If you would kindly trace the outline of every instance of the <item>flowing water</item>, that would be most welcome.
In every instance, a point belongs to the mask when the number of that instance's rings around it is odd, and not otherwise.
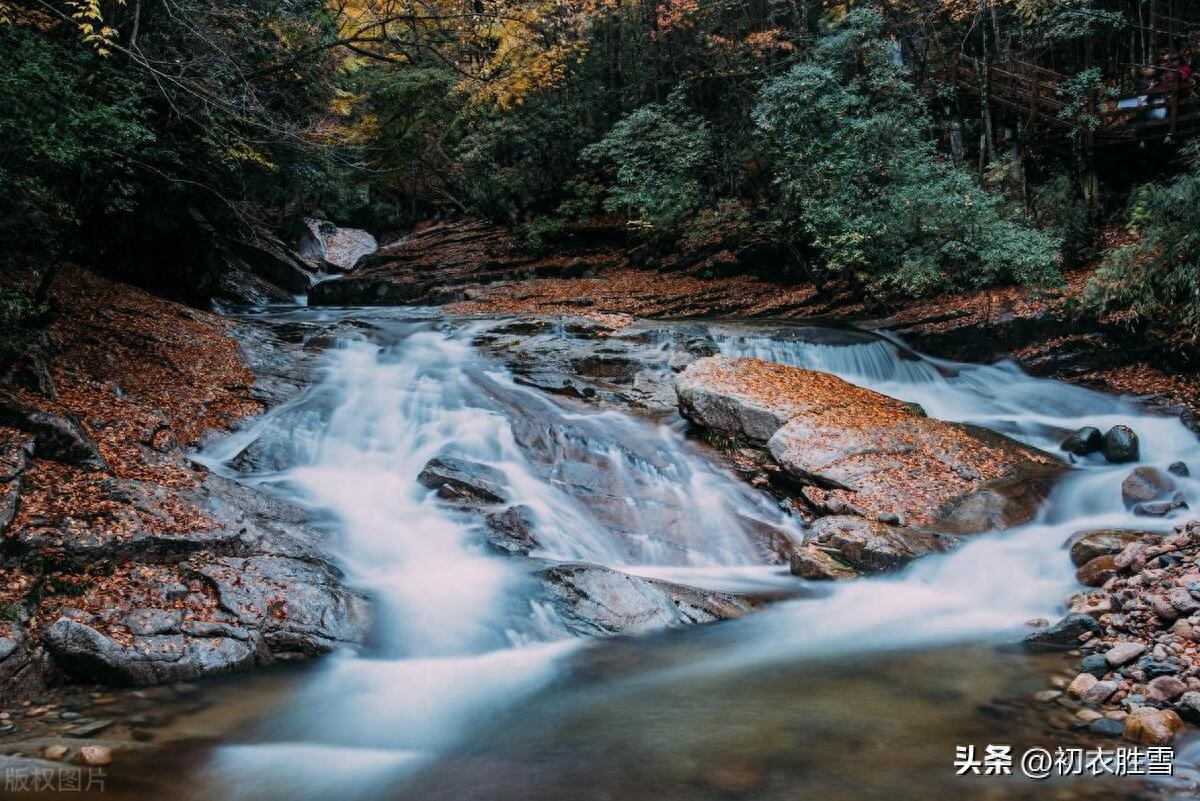
[[[1119,485],[1128,469],[1083,458],[1059,485],[1035,522],[1011,532],[974,538],[953,553],[923,558],[900,574],[842,583],[722,625],[606,641],[580,637],[552,604],[538,601],[528,561],[493,555],[481,545],[477,519],[444,506],[415,478],[430,458],[451,454],[501,470],[513,500],[533,509],[540,559],[582,561],[713,589],[776,593],[802,587],[764,551],[762,530],[801,540],[804,531],[774,501],[719,468],[685,437],[682,420],[654,421],[549,396],[524,386],[473,347],[474,324],[444,325],[421,313],[294,310],[265,316],[272,323],[361,321],[367,334],[342,341],[326,353],[322,376],[311,388],[203,455],[209,465],[310,507],[340,534],[350,580],[373,593],[381,612],[374,640],[361,656],[337,656],[301,679],[289,680],[277,709],[230,735],[191,771],[197,798],[294,799],[613,799],[926,797],[933,791],[974,797],[1034,795],[1035,786],[1007,782],[954,784],[952,744],[1044,740],[1045,723],[995,701],[1007,693],[1029,697],[1061,663],[996,651],[994,644],[1018,639],[1030,617],[1057,617],[1075,581],[1061,543],[1079,529],[1148,526],[1123,507]],[[719,350],[832,372],[854,383],[921,405],[932,417],[976,423],[1054,452],[1064,433],[1083,425],[1130,424],[1140,434],[1143,465],[1199,460],[1196,438],[1176,420],[1149,414],[1134,402],[1023,374],[1013,365],[973,366],[926,359],[875,336],[824,337],[820,329],[711,326]],[[1181,490],[1200,499],[1200,481],[1183,479]]]

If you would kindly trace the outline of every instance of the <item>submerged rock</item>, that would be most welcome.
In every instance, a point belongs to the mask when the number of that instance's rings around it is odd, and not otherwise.
[[[534,533],[535,522],[533,510],[526,505],[517,505],[496,513],[488,514],[485,521],[487,533],[486,537],[488,545],[500,553],[527,555],[539,545]]]
[[[958,543],[956,538],[933,532],[898,526],[851,516],[835,516],[818,519],[811,527],[811,541],[820,547],[837,553],[839,560],[854,569],[863,572],[884,572],[899,569],[914,559],[927,553],[948,551]]]
[[[1123,481],[1121,486],[1123,503],[1131,507],[1136,504],[1155,500],[1163,497],[1175,489],[1175,482],[1167,475],[1152,467],[1138,467],[1129,474]]]

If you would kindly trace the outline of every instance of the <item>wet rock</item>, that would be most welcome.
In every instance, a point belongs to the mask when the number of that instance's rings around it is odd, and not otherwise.
[[[1180,612],[1162,595],[1155,594],[1148,597],[1147,602],[1150,608],[1158,618],[1165,622],[1169,623],[1175,620],[1180,616]]]
[[[1095,635],[1101,633],[1101,626],[1092,616],[1084,614],[1070,614],[1054,624],[1042,630],[1034,632],[1023,638],[1022,642],[1027,650],[1038,651],[1069,650],[1079,646],[1081,636],[1088,634]]]
[[[1118,554],[1131,543],[1139,540],[1143,536],[1142,532],[1123,530],[1101,530],[1080,532],[1072,535],[1067,541],[1066,545],[1069,549],[1071,561],[1078,568],[1101,556]]]
[[[1164,517],[1177,510],[1190,508],[1182,493],[1175,493],[1171,500],[1142,503],[1136,505],[1133,509],[1134,514],[1147,517]]]
[[[1094,558],[1078,569],[1076,573],[1076,578],[1081,584],[1091,587],[1099,587],[1117,573],[1114,555],[1109,554]]]
[[[66,730],[64,733],[67,736],[77,738],[88,738],[112,726],[116,721],[111,718],[107,718],[84,723]]]
[[[534,534],[535,521],[533,509],[524,505],[517,505],[496,513],[492,513],[486,516],[487,541],[489,546],[500,553],[526,555],[540,546]]]
[[[640,632],[739,617],[760,605],[758,601],[729,593],[705,590],[633,576],[601,566],[581,563],[568,563],[551,566],[539,572],[545,597],[553,606],[569,631],[579,636],[598,636]]]
[[[1106,460],[1111,463],[1125,463],[1137,461],[1139,457],[1139,444],[1137,434],[1129,426],[1119,425],[1111,428],[1104,436],[1103,452]]]
[[[1187,464],[1181,461],[1177,461],[1168,466],[1167,471],[1174,476],[1182,477],[1186,477],[1190,476],[1190,471]]]
[[[1150,702],[1158,704],[1164,704],[1174,700],[1184,694],[1187,690],[1187,684],[1175,676],[1164,675],[1153,679],[1147,683],[1145,695]]]
[[[59,744],[46,746],[42,752],[42,758],[53,761],[59,761],[65,758],[69,750],[66,746]]]
[[[1179,716],[1185,721],[1196,725],[1200,725],[1200,692],[1196,691],[1189,691],[1183,693],[1173,707]]]
[[[416,479],[423,485],[436,490],[439,497],[445,500],[490,503],[503,503],[507,496],[504,489],[505,479],[504,474],[496,468],[456,457],[444,456],[430,459]]]
[[[183,618],[183,612],[176,610],[169,610],[150,608],[136,610],[128,615],[124,621],[127,628],[135,635],[153,635],[174,633],[179,631]]]
[[[1070,434],[1061,444],[1061,449],[1076,456],[1083,456],[1102,451],[1104,444],[1104,439],[1099,429],[1089,426],[1085,426]]]
[[[833,553],[812,544],[807,544],[798,549],[790,558],[790,570],[792,574],[810,581],[821,581],[854,578],[858,576],[857,572]]]
[[[809,537],[823,550],[836,552],[840,561],[861,572],[885,572],[899,569],[918,557],[931,552],[944,552],[954,547],[958,542],[956,538],[937,533],[902,527],[851,516],[823,517],[812,524]]]
[[[1175,489],[1175,482],[1167,475],[1152,467],[1138,467],[1125,478],[1122,483],[1122,498],[1126,506],[1132,507],[1136,504],[1155,500],[1164,497]]]
[[[912,525],[924,526],[962,512],[950,528],[937,527],[951,534],[973,533],[1029,520],[1037,505],[1020,501],[1040,495],[1022,488],[1019,480],[1053,469],[1049,458],[1013,441],[978,428],[921,417],[907,405],[828,375],[758,360],[711,357],[692,362],[677,379],[676,387],[681,413],[697,425],[753,443],[765,443],[772,457],[794,481],[811,490],[803,493],[809,503],[827,513],[843,508],[873,519],[880,514],[896,514]],[[972,501],[973,494],[991,489],[989,496]],[[1003,480],[1017,482],[1007,487],[990,483]]]
[[[1125,721],[1123,732],[1125,739],[1140,745],[1153,746],[1169,745],[1184,727],[1184,722],[1174,710],[1159,710],[1147,707],[1140,707],[1132,710]]]
[[[1104,658],[1108,665],[1115,669],[1136,660],[1146,652],[1147,648],[1146,644],[1135,642],[1119,642],[1111,648],[1104,654]]]

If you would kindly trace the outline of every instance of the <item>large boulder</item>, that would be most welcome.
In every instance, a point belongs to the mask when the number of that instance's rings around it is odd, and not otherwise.
[[[342,228],[328,221],[305,218],[306,230],[299,243],[298,249],[301,256],[319,268],[343,272],[353,270],[363,257],[375,253],[378,249],[378,244],[375,238],[365,230],[349,228]]]
[[[1052,457],[1007,438],[975,427],[926,418],[908,404],[850,384],[828,374],[752,359],[708,357],[690,364],[678,378],[676,387],[681,413],[699,426],[765,447],[791,479],[814,490],[804,496],[818,510],[846,512],[874,519],[898,518],[906,525],[928,526],[946,520],[952,533],[970,533],[1028,522],[1036,511],[1036,504],[1012,500],[1022,480],[1044,479],[1059,463]],[[980,507],[952,524],[953,513],[979,492],[995,489],[1007,481],[1008,488],[972,502]]]
[[[564,562],[539,571],[544,597],[553,607],[567,630],[579,636],[599,636],[636,633],[740,617],[761,605],[761,601],[730,593],[700,589],[658,580],[634,576],[594,564]]]
[[[1118,529],[1106,529],[1077,532],[1069,537],[1064,546],[1069,549],[1070,559],[1075,567],[1082,567],[1098,557],[1118,554],[1130,544],[1139,540],[1146,536],[1146,532]]]
[[[1137,435],[1129,426],[1118,425],[1111,428],[1105,433],[1103,441],[1103,453],[1107,461],[1111,463],[1125,463],[1138,461],[1140,453],[1139,440]]]
[[[903,527],[852,516],[832,516],[819,519],[811,527],[809,541],[822,548],[837,552],[840,561],[861,572],[884,572],[898,569],[925,553],[946,551],[958,544],[956,538],[938,533]]]
[[[1135,469],[1123,480],[1121,487],[1123,500],[1126,505],[1131,507],[1137,504],[1161,499],[1167,497],[1175,488],[1175,482],[1170,476],[1152,467],[1143,466]]]
[[[504,473],[494,467],[451,456],[440,456],[429,461],[417,477],[418,483],[435,490],[441,499],[456,503],[501,503],[507,498]]]

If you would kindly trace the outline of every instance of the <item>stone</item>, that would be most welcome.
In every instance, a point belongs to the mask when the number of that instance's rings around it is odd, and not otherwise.
[[[1189,590],[1183,587],[1175,587],[1167,591],[1165,597],[1175,609],[1183,615],[1187,615],[1200,610],[1200,601],[1197,601]]]
[[[1076,456],[1083,456],[1101,451],[1104,445],[1104,439],[1099,429],[1091,426],[1085,426],[1070,434],[1061,444],[1061,449]]]
[[[1108,737],[1120,737],[1123,735],[1125,726],[1123,721],[1115,720],[1105,717],[1093,721],[1088,725],[1087,730],[1091,733],[1099,736]]]
[[[1179,509],[1187,509],[1189,506],[1184,496],[1178,492],[1169,500],[1140,503],[1132,508],[1135,515],[1146,517],[1164,517]]]
[[[1157,594],[1148,596],[1147,601],[1151,609],[1158,618],[1167,623],[1172,622],[1180,617],[1180,612],[1170,602],[1165,596]]]
[[[1049,689],[1047,690],[1039,691],[1033,695],[1033,699],[1037,702],[1042,703],[1049,703],[1057,699],[1063,695],[1062,691],[1054,689]]]
[[[1147,657],[1138,660],[1134,667],[1139,671],[1149,680],[1161,676],[1172,676],[1180,673],[1180,668],[1176,663],[1156,659],[1152,657]]]
[[[1085,723],[1090,723],[1097,720],[1103,719],[1105,716],[1093,709],[1084,708],[1075,713],[1075,717],[1084,722]]]
[[[1080,673],[1071,682],[1068,686],[1066,691],[1068,696],[1075,698],[1079,698],[1100,680],[1091,673]]]
[[[101,719],[78,725],[66,730],[64,733],[68,736],[78,738],[88,738],[110,727],[116,722],[115,719],[108,718],[106,719]]]
[[[1161,704],[1173,701],[1187,691],[1187,684],[1175,676],[1164,675],[1153,679],[1146,684],[1146,698],[1153,703]]]
[[[42,751],[42,758],[53,761],[59,761],[65,758],[69,750],[66,746],[59,744],[53,744],[45,747]]]
[[[823,581],[856,578],[859,574],[853,568],[828,551],[811,544],[806,544],[794,552],[790,558],[790,572],[794,575],[810,581]]]
[[[1090,654],[1082,659],[1079,666],[1081,673],[1094,675],[1098,680],[1102,678],[1112,669],[1109,664],[1105,655],[1101,654]]]
[[[1137,468],[1127,475],[1122,484],[1122,498],[1127,507],[1131,507],[1140,503],[1152,501],[1164,497],[1176,488],[1175,482],[1167,475],[1152,467],[1143,466]]]
[[[1141,539],[1144,533],[1130,530],[1112,529],[1077,532],[1066,541],[1072,563],[1077,567],[1081,567],[1101,556],[1118,554],[1130,544]]]
[[[1125,463],[1137,461],[1139,457],[1139,444],[1137,435],[1132,429],[1124,425],[1119,425],[1111,428],[1104,434],[1103,451],[1106,460],[1111,463]]]
[[[1102,586],[1108,579],[1117,574],[1117,570],[1115,562],[1115,555],[1109,554],[1094,558],[1078,569],[1076,573],[1076,579],[1085,586],[1094,587]]]
[[[1097,681],[1080,694],[1079,700],[1084,703],[1093,706],[1099,706],[1107,702],[1120,687],[1117,681],[1107,680],[1109,681]]]
[[[927,553],[948,551],[958,542],[955,538],[933,532],[897,526],[853,516],[829,516],[817,520],[810,528],[810,539],[823,550],[836,553],[838,560],[863,573],[884,572],[896,570],[906,565],[914,559]]]
[[[1125,721],[1123,733],[1125,739],[1140,745],[1151,746],[1160,746],[1169,745],[1184,727],[1183,721],[1174,710],[1159,710],[1148,707],[1140,707],[1132,710]]]
[[[364,257],[374,254],[379,249],[378,242],[369,232],[360,229],[342,228],[330,222],[311,218],[304,218],[306,230],[298,244],[298,252],[305,260],[317,267],[337,271],[352,271]]]
[[[505,479],[504,474],[496,468],[467,460],[449,456],[440,456],[429,461],[417,477],[419,483],[437,491],[438,496],[446,500],[491,503],[503,503],[508,495],[504,489]]]
[[[487,543],[493,550],[506,555],[514,554],[526,555],[540,546],[534,532],[536,523],[533,509],[524,505],[517,505],[496,513],[487,514],[485,521]]]
[[[908,405],[826,374],[754,359],[707,357],[691,362],[675,380],[680,413],[696,425],[758,446],[764,445],[790,481],[804,488],[804,495],[813,506],[835,514],[851,509],[862,517],[877,519],[880,514],[894,514],[916,528],[931,528],[950,534],[979,533],[1030,521],[1059,474],[1061,465],[1013,440],[979,428],[920,416]]]
[[[33,439],[33,452],[35,456],[72,465],[108,472],[108,466],[97,445],[79,422],[73,418],[46,413],[27,405],[9,393],[0,391],[0,425],[9,426],[31,434]]]
[[[99,767],[111,764],[113,760],[112,754],[110,749],[104,746],[92,744],[84,746],[78,751],[77,761],[85,766],[94,767]]]
[[[1058,622],[1042,630],[1034,632],[1023,638],[1022,643],[1027,650],[1036,651],[1068,650],[1078,647],[1081,636],[1086,634],[1094,636],[1101,633],[1101,627],[1094,617],[1084,614],[1070,614]]]
[[[1180,460],[1169,465],[1167,469],[1170,474],[1180,477],[1186,477],[1190,476],[1190,471],[1188,465]]]
[[[1200,691],[1192,691],[1185,692],[1179,697],[1174,706],[1175,711],[1179,714],[1182,719],[1194,725],[1200,724]]]
[[[601,636],[638,633],[739,617],[760,606],[762,602],[731,593],[703,590],[667,582],[634,576],[597,565],[582,563],[562,563],[543,569],[538,574],[542,582],[544,599],[552,605],[569,633],[579,636]]]
[[[1112,667],[1116,668],[1132,662],[1144,654],[1147,650],[1147,646],[1142,643],[1127,641],[1117,643],[1104,654],[1105,661]]]

